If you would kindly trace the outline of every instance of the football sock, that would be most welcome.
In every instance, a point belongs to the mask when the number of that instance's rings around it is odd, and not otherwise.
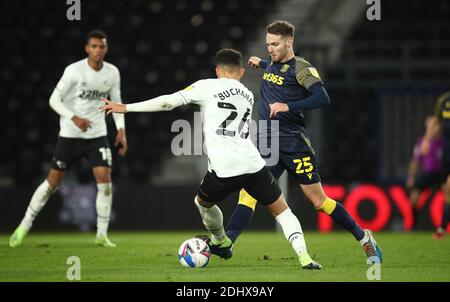
[[[223,242],[226,238],[226,236],[223,225],[223,215],[219,207],[215,205],[209,208],[203,206],[199,204],[195,196],[194,202],[199,210],[199,212],[205,227],[212,235],[211,240],[213,244],[218,244]]]
[[[334,199],[327,198],[323,203],[317,210],[321,211],[328,215],[339,225],[348,231],[352,233],[355,239],[359,241],[363,239],[365,234],[363,230],[359,227],[341,204],[333,200]]]
[[[102,236],[106,236],[109,224],[112,204],[112,183],[98,183],[97,186],[98,189],[96,201],[97,219],[97,237]]]
[[[444,207],[444,210],[442,216],[442,220],[440,228],[441,227],[445,232],[448,223],[450,222],[450,203],[447,202]]]
[[[52,188],[46,179],[43,183],[41,183],[35,191],[32,197],[21,224],[27,231],[32,227],[33,222],[41,210],[45,205],[51,195],[55,192],[57,188]]]
[[[306,243],[305,242],[302,229],[299,221],[289,208],[283,212],[276,217],[275,218],[280,225],[283,231],[285,237],[290,243],[296,254],[300,256],[303,253],[307,253]]]
[[[238,204],[234,210],[232,215],[229,220],[226,229],[226,235],[230,238],[234,243],[238,237],[241,233],[245,226],[249,224],[253,216],[254,210],[242,204]]]
[[[256,206],[256,200],[243,189],[240,192],[238,205],[235,208],[228,222],[226,229],[226,233],[229,238],[234,242],[235,242],[242,231],[250,222],[253,216],[254,210]]]

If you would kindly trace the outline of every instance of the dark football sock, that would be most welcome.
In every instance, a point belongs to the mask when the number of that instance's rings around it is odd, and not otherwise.
[[[232,215],[229,220],[226,229],[226,233],[229,238],[234,242],[235,242],[242,231],[249,223],[251,221],[253,214],[253,209],[242,204],[238,204],[235,208]]]

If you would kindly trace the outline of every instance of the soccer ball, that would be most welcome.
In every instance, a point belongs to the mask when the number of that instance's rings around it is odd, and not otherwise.
[[[186,267],[196,268],[200,267],[204,267],[208,264],[211,254],[210,249],[206,242],[200,239],[196,238],[192,238],[183,242],[180,247],[178,253],[178,258],[181,264]]]

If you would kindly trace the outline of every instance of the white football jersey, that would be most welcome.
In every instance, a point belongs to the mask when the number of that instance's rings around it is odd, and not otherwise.
[[[81,138],[86,139],[95,138],[107,135],[107,129],[105,119],[105,114],[98,109],[103,104],[99,99],[103,97],[107,99],[108,95],[112,101],[121,103],[120,82],[120,74],[118,68],[108,62],[103,62],[103,66],[101,70],[97,71],[90,67],[86,58],[67,66],[62,77],[58,83],[55,89],[59,94],[65,107],[79,117],[87,119],[92,122],[91,127],[86,132],[82,132],[67,116],[60,116],[60,136],[68,138]]]
[[[202,115],[205,144],[208,155],[208,167],[209,171],[214,170],[218,176],[223,178],[258,172],[265,166],[265,162],[252,142],[249,135],[249,125],[252,114],[252,109],[254,102],[253,94],[242,84],[236,80],[224,78],[218,79],[207,79],[198,81],[185,89],[179,92],[184,100],[185,104],[191,103],[200,105]]]

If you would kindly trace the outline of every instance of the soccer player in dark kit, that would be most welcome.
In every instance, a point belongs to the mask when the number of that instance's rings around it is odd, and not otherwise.
[[[314,150],[307,135],[302,111],[324,107],[330,103],[329,97],[317,70],[305,59],[294,54],[293,46],[294,38],[294,26],[285,21],[276,21],[267,26],[266,45],[271,58],[268,62],[257,57],[250,57],[248,62],[251,67],[264,69],[261,86],[261,99],[259,103],[260,120],[268,121],[267,129],[259,129],[258,138],[267,138],[269,142],[279,138],[279,162],[270,168],[276,179],[286,170],[298,183],[304,194],[317,210],[329,215],[338,224],[346,230],[350,232],[361,245],[367,257],[381,263],[382,259],[382,253],[370,230],[363,230],[354,220],[342,205],[326,195],[322,187]],[[235,209],[226,227],[227,236],[235,242],[240,233],[251,220],[257,202],[245,190],[241,190],[238,204]],[[226,259],[231,257],[233,253],[228,250],[220,250],[212,248],[212,252]],[[272,133],[270,126],[272,120],[277,120],[279,124],[279,133]]]

